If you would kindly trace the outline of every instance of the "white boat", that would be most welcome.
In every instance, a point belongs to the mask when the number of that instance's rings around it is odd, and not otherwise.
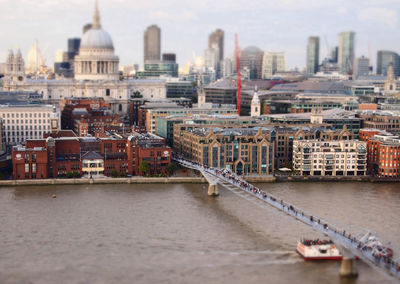
[[[306,260],[341,260],[343,257],[335,245],[331,240],[309,240],[303,239],[298,242],[297,248],[297,252]]]

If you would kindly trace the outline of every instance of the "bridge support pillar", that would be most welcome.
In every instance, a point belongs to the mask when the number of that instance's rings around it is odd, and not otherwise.
[[[218,196],[219,194],[217,186],[217,184],[209,184],[208,191],[208,195],[211,196]]]
[[[357,277],[358,275],[358,273],[356,265],[356,259],[353,257],[343,257],[341,264],[340,272],[340,276],[345,277]]]

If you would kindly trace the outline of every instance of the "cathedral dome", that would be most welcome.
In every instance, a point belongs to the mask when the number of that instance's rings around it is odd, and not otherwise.
[[[80,46],[82,48],[86,48],[90,49],[94,48],[109,49],[114,49],[113,44],[111,37],[107,32],[102,29],[97,29],[93,28],[91,29],[90,29],[83,35]]]

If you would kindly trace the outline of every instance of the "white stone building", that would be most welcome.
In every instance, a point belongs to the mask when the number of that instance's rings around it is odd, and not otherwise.
[[[251,117],[259,117],[261,114],[261,104],[258,95],[257,91],[257,87],[256,86],[254,93],[251,103]]]
[[[16,76],[9,72],[6,72],[3,89],[7,91],[33,91],[43,95],[43,99],[52,102],[57,102],[61,99],[67,97],[103,97],[112,104],[122,105],[124,108],[117,107],[118,113],[126,113],[127,109],[127,101],[132,98],[134,93],[139,91],[144,99],[151,100],[155,99],[157,100],[166,98],[166,84],[164,80],[120,80],[119,75],[119,58],[114,53],[114,48],[112,38],[101,26],[100,18],[96,2],[95,12],[94,14],[92,28],[86,31],[82,38],[79,53],[75,58],[74,66],[75,75],[74,79],[57,80],[41,79],[30,79],[26,77],[24,72],[20,73]],[[9,56],[15,62],[13,54],[11,50]]]
[[[48,133],[54,131],[60,130],[60,117],[59,112],[53,105],[17,105],[13,106],[7,105],[0,105],[0,117],[3,121],[3,125],[5,141],[8,145],[14,145],[23,143],[26,139],[42,139],[44,133]]]
[[[323,176],[362,176],[366,175],[367,157],[366,151],[367,147],[365,142],[354,140],[331,141],[309,140],[297,140],[293,142],[293,167],[300,175]]]

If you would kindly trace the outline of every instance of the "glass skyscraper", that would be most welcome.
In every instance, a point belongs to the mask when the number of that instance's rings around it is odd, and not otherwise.
[[[306,61],[307,67],[307,73],[308,75],[312,75],[318,72],[319,62],[319,46],[320,42],[319,37],[312,36],[314,37],[308,37],[307,53],[307,57]]]
[[[343,32],[339,34],[339,41],[338,60],[338,64],[340,69],[343,74],[352,74],[353,72],[354,67],[355,51],[355,32],[351,31],[347,31],[349,32]]]

